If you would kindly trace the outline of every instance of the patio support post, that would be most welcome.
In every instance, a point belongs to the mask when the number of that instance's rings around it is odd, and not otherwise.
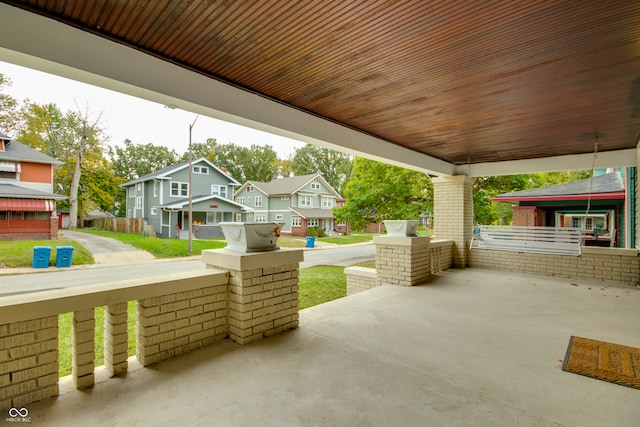
[[[72,376],[77,389],[84,389],[94,386],[95,332],[95,319],[94,308],[86,310],[78,311],[73,312],[72,331]]]
[[[427,282],[429,279],[431,266],[429,242],[429,237],[409,237],[377,236],[372,240],[376,246],[376,286],[388,284],[403,286],[412,286]]]
[[[464,175],[457,176],[435,177],[431,180],[434,185],[434,236],[439,239],[448,239],[453,240],[453,267],[467,267],[468,246],[473,234],[473,183],[472,179]]]
[[[249,253],[221,249],[202,251],[202,260],[208,268],[213,268],[229,272],[228,315],[228,335],[231,340],[242,345],[298,327],[298,282],[299,262],[303,261],[303,250],[280,250]]]
[[[114,376],[126,373],[128,369],[128,345],[127,312],[128,305],[126,301],[118,304],[108,305],[105,310],[104,315],[104,364],[111,376]]]

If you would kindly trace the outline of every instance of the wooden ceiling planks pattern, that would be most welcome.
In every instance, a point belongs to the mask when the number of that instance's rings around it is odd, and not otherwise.
[[[597,132],[601,151],[636,147],[640,131],[640,3],[623,0],[489,1],[345,0],[341,1],[249,0],[157,0],[135,1],[101,0],[19,0],[7,2],[57,19],[306,111],[409,148],[457,164],[533,158],[592,152]]]

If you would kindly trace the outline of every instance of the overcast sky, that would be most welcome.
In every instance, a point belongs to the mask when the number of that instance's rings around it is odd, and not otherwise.
[[[180,155],[188,150],[189,126],[196,118],[196,114],[179,110],[171,110],[162,105],[112,91],[0,61],[0,73],[12,80],[12,85],[2,91],[21,102],[26,99],[40,104],[54,103],[63,111],[85,111],[88,107],[90,112],[96,116],[102,112],[102,124],[109,138],[108,144],[121,145],[126,138],[137,144],[146,144],[163,145],[174,150]],[[286,157],[294,152],[295,148],[303,147],[304,143],[211,118],[199,116],[193,128],[192,135],[193,142],[205,142],[207,138],[215,138],[220,144],[231,143],[248,147],[253,144],[262,145],[271,145],[281,158]]]

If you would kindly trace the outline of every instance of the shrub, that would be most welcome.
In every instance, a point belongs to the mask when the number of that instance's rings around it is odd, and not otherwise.
[[[310,237],[317,237],[319,234],[319,230],[317,226],[307,227],[307,231],[306,235]]]

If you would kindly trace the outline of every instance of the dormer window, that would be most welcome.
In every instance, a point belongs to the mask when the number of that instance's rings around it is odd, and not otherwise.
[[[208,175],[209,173],[209,168],[206,166],[193,166],[193,173],[199,174],[203,174]]]
[[[21,167],[20,163],[12,162],[0,162],[0,179],[7,179],[16,180],[18,175],[21,171]]]

